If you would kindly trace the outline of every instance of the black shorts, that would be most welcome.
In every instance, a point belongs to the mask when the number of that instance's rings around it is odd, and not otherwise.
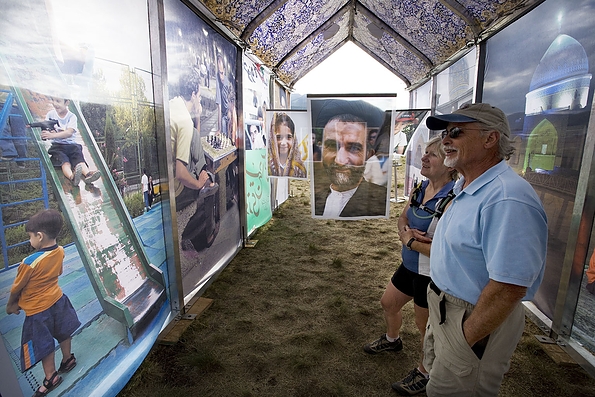
[[[82,146],[79,144],[62,144],[52,143],[48,151],[51,157],[52,164],[56,167],[61,167],[65,163],[70,163],[73,168],[80,163],[86,163],[82,151]]]
[[[391,279],[392,284],[400,291],[406,295],[412,296],[415,304],[423,308],[428,308],[427,295],[427,288],[431,278],[428,276],[421,275],[411,271],[401,264],[397,270],[393,275]]]

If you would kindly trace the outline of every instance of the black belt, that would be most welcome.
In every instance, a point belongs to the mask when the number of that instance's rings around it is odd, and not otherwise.
[[[446,318],[446,299],[444,295],[443,295],[439,303],[440,315],[440,320],[439,325],[441,325],[445,322]],[[439,287],[437,287],[433,281],[430,281],[429,286],[431,290],[439,296],[443,293],[442,292]]]

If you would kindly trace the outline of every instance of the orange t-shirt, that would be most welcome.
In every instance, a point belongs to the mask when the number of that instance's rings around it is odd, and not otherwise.
[[[62,274],[63,268],[64,251],[63,247],[57,245],[36,252],[25,258],[18,267],[16,277],[11,289],[11,294],[19,295],[18,303],[19,307],[25,311],[27,317],[41,312],[48,309],[62,297],[63,293],[58,284],[58,277]]]

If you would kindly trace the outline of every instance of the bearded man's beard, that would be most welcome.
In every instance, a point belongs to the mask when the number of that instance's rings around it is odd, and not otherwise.
[[[447,157],[444,159],[443,164],[448,167],[455,168],[457,164],[458,158],[458,152],[455,156]]]
[[[329,177],[332,184],[338,188],[344,188],[347,190],[354,188],[359,184],[363,176],[365,169],[365,165],[359,166],[347,165],[341,166],[334,163],[324,167]]]

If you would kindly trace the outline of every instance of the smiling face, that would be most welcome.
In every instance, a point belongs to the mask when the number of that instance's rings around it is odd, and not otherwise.
[[[444,177],[451,172],[452,168],[450,168],[444,164],[445,160],[444,156],[439,147],[440,142],[439,141],[435,143],[427,146],[424,154],[421,159],[422,165],[420,173],[424,176],[431,180],[437,180]]]
[[[446,130],[451,132],[453,128],[459,127],[459,130],[454,138],[445,133],[442,141],[446,155],[444,164],[455,169],[464,177],[465,181],[464,187],[466,186],[490,168],[499,163],[502,159],[499,150],[500,133],[494,129],[490,129],[478,122],[472,123],[449,123]]]
[[[276,136],[278,147],[278,151],[280,158],[286,158],[294,144],[294,136],[290,128],[286,124],[281,124],[277,130]]]
[[[447,129],[449,132],[452,128],[459,127],[462,131],[456,138],[452,138],[447,134],[442,141],[446,155],[444,160],[444,164],[449,167],[455,168],[461,172],[465,168],[480,160],[484,155],[484,137],[481,133],[482,129],[480,123],[449,123]]]
[[[55,109],[57,113],[61,116],[64,116],[68,111],[68,102],[70,101],[60,98],[51,97],[51,103]]]
[[[333,189],[340,191],[344,191],[352,189],[358,186],[362,179],[365,166],[366,156],[366,138],[367,132],[365,123],[357,122],[345,122],[336,120],[332,120],[324,127],[323,138],[323,145],[322,156],[323,164],[331,180]]]

